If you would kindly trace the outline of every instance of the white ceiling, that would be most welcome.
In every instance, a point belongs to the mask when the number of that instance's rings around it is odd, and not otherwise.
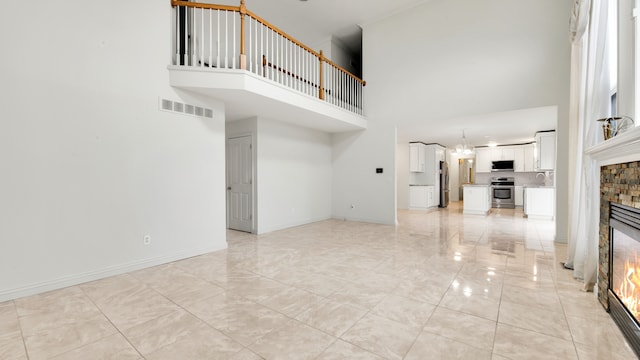
[[[313,48],[327,40],[332,36],[340,38],[344,42],[360,48],[360,26],[375,22],[430,1],[426,0],[316,0],[302,1],[298,0],[245,0],[247,8],[280,28],[287,33]],[[398,123],[398,143],[424,139],[420,134],[428,134],[428,142],[438,143],[451,147],[460,142],[463,129],[470,145],[485,145],[492,140],[500,144],[512,144],[532,141],[535,131],[556,129],[556,107],[541,107],[543,108],[526,109],[497,113],[461,117],[425,122],[424,119],[406,120]],[[238,5],[240,0],[208,0],[207,2],[230,5]],[[230,119],[239,118],[228,113]],[[438,128],[437,133],[433,131],[434,127]],[[531,121],[522,121],[522,119],[531,119]]]
[[[359,32],[358,26],[373,22],[428,1],[428,0],[312,0],[305,1],[295,0],[244,0],[247,8],[292,36],[313,48],[333,35],[348,43],[354,43],[353,35]],[[238,5],[240,0],[210,0],[206,2],[230,5]]]
[[[398,136],[398,142],[409,142],[415,140],[415,134],[429,134],[428,142],[441,144],[448,147],[453,147],[457,144],[462,144],[462,135],[464,130],[467,143],[471,146],[482,146],[494,142],[499,145],[528,143],[534,141],[534,136],[537,131],[551,130],[556,129],[557,115],[557,106],[551,106],[470,116],[460,117],[453,119],[444,119],[436,123],[416,121],[411,127],[399,125]],[[439,131],[434,131],[435,127]]]

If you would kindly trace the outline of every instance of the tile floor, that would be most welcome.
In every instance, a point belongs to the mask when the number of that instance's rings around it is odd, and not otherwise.
[[[446,209],[429,212],[399,211],[399,227],[333,220],[320,222],[259,236],[229,231],[227,250],[0,304],[0,359],[426,359],[631,359],[635,357],[615,325],[591,293],[580,292],[581,285],[558,265],[564,258],[566,247],[554,244],[552,222],[524,220],[520,210],[499,210],[487,217],[463,216],[457,203]]]

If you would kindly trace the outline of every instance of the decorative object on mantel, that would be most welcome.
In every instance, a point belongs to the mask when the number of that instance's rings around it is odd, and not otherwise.
[[[611,117],[603,118],[596,120],[602,123],[602,127],[603,131],[604,139],[607,140],[633,127],[634,125],[634,121],[631,117],[627,116],[615,116]]]
[[[461,155],[469,155],[473,154],[474,150],[473,147],[468,147],[465,135],[464,130],[463,129],[462,136],[462,144],[457,144],[456,147],[456,155],[460,156]]]

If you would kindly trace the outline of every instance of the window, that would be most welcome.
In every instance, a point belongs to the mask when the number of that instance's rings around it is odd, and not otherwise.
[[[608,27],[607,31],[609,76],[610,86],[610,90],[609,94],[610,98],[610,116],[615,116],[618,112],[617,99],[618,83],[617,85],[618,67],[618,20],[618,10],[617,1],[608,1],[608,16],[607,23]]]
[[[635,33],[634,36],[635,42],[634,47],[635,71],[635,80],[634,84],[635,90],[635,102],[634,115],[635,125],[638,126],[640,121],[640,56],[640,26],[638,17],[640,9],[638,7],[638,1],[635,1],[633,10],[634,26]],[[614,3],[618,3],[615,0]]]

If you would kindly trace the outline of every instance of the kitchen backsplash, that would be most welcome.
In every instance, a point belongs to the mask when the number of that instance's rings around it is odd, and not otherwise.
[[[489,184],[492,177],[513,177],[516,185],[545,185],[545,172],[494,172],[492,173],[476,173],[476,184]],[[551,183],[554,183],[554,172],[548,172],[551,179]]]

